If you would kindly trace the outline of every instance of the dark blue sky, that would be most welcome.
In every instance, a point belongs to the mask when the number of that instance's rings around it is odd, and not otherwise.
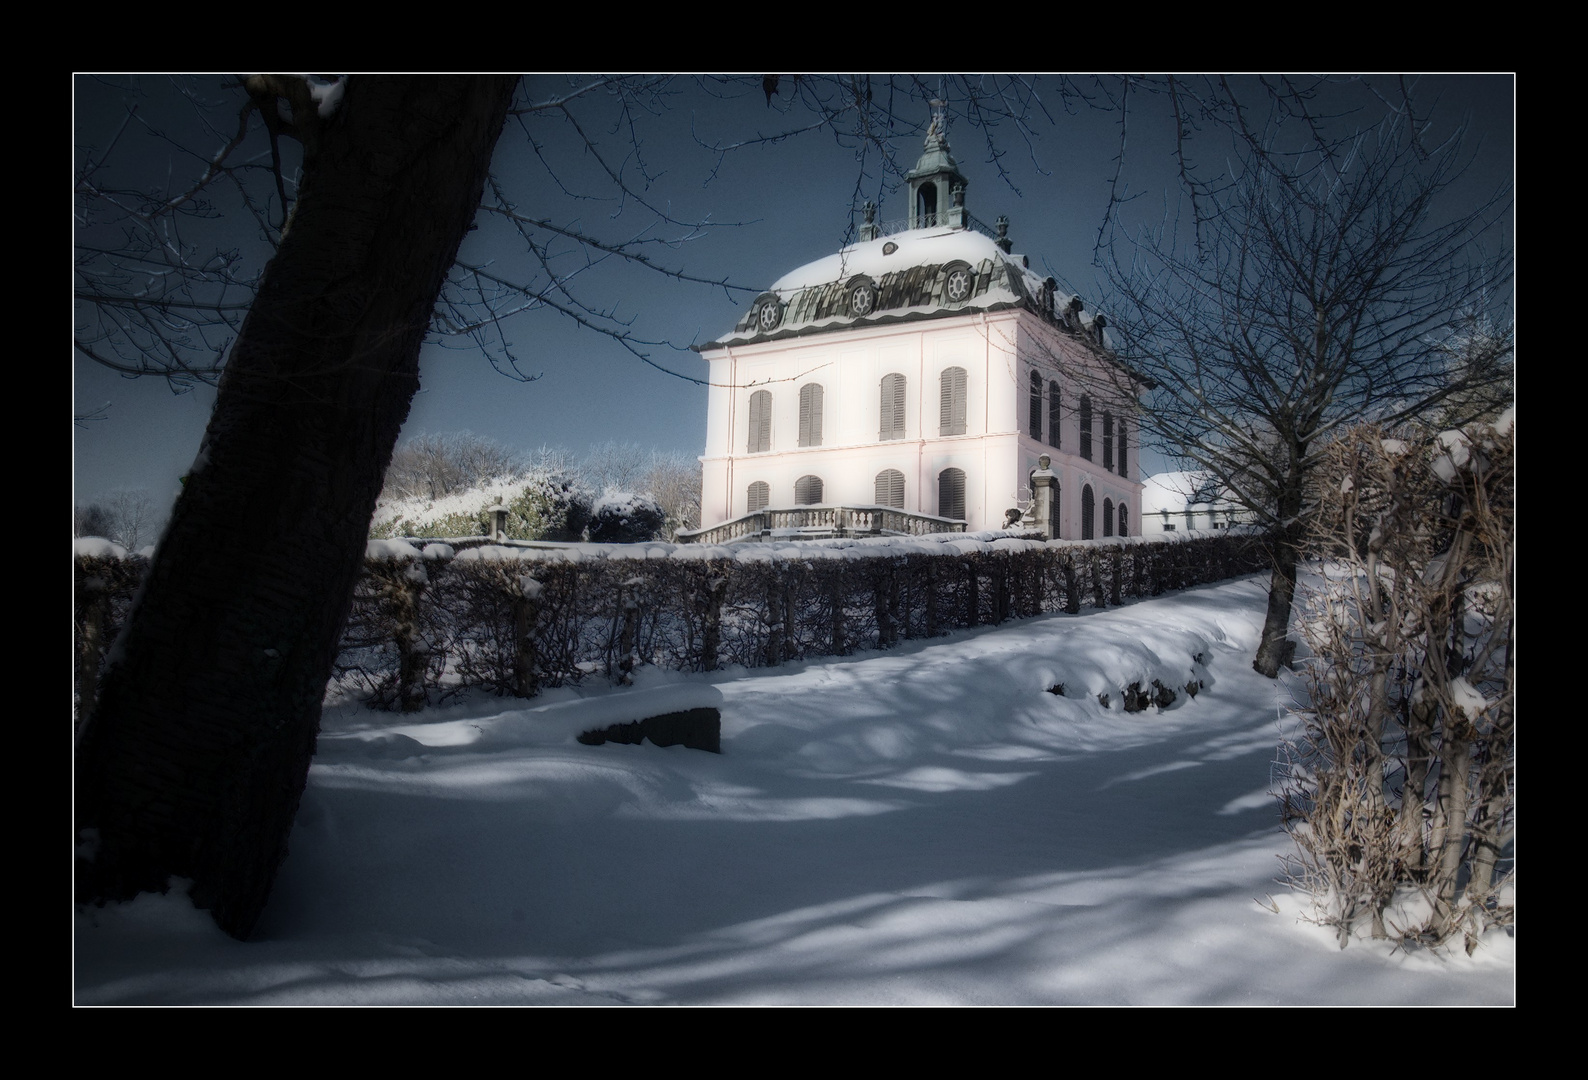
[[[686,346],[718,337],[735,323],[747,298],[791,268],[834,251],[844,242],[856,193],[875,199],[881,189],[873,157],[866,175],[854,152],[823,131],[717,156],[706,147],[800,126],[810,120],[783,94],[770,109],[758,84],[715,89],[681,78],[629,127],[601,108],[579,116],[611,166],[623,168],[651,207],[680,222],[709,222],[691,241],[649,251],[658,263],[751,289],[743,293],[670,280],[615,260],[589,265],[588,253],[568,243],[554,251],[557,271],[573,274],[574,297],[629,324],[636,337]],[[579,452],[607,438],[696,455],[704,444],[705,391],[639,362],[613,340],[544,309],[511,319],[505,332],[524,370],[542,377],[526,384],[501,377],[468,339],[429,343],[422,356],[422,388],[405,431],[471,431],[526,450],[548,443]],[[1055,86],[1038,85],[1051,117],[1033,122],[1029,142],[1008,124],[991,133],[1009,180],[998,177],[985,134],[962,120],[949,129],[953,151],[969,181],[966,206],[984,222],[1007,214],[1016,250],[1095,304],[1102,296],[1092,259],[1120,149],[1119,112],[1062,100]],[[171,495],[196,452],[214,395],[206,386],[175,396],[160,379],[127,380],[78,357],[74,371],[74,415],[102,410],[104,418],[74,429],[76,496],[81,502],[114,488],[148,488],[159,501]],[[691,233],[631,201],[619,201],[566,119],[538,115],[504,132],[492,170],[519,211],[622,241],[639,234],[667,241]],[[1513,76],[1422,76],[1415,89],[1419,102],[1435,103],[1435,135],[1466,119],[1474,164],[1454,200],[1477,200],[1514,174],[1514,80]],[[1143,222],[1161,216],[1172,185],[1173,130],[1163,100],[1137,94],[1132,101],[1121,181],[1136,198],[1128,212]],[[520,241],[483,216],[463,255],[507,278],[529,278],[533,262]],[[103,146],[124,115],[123,94],[78,78],[77,146]],[[148,178],[192,174],[193,159],[165,140],[143,137],[122,150]],[[1395,77],[1378,76],[1341,88],[1342,100],[1363,110],[1337,122],[1365,124],[1376,117],[1373,90],[1392,93]],[[687,375],[703,376],[705,366],[693,353],[660,346],[648,350],[657,362]],[[145,76],[140,116],[157,114],[165,84]],[[240,245],[261,251],[257,227],[244,220],[229,223]],[[920,151],[919,133],[892,140],[906,169]],[[233,126],[241,96],[221,89],[218,77],[210,85]],[[542,76],[531,79],[530,98],[554,95],[567,80]],[[1196,147],[1205,163],[1218,166],[1217,132],[1203,132]],[[926,104],[899,101],[900,119],[925,125]],[[904,198],[896,193],[883,199],[882,219],[905,216]],[[630,131],[639,131],[639,155],[654,181],[639,181]],[[207,155],[219,142],[190,130],[184,137]],[[1492,240],[1498,247],[1514,241],[1509,228]],[[1143,462],[1150,472],[1163,464],[1149,455]]]

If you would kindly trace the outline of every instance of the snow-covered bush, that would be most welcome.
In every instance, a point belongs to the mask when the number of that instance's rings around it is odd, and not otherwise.
[[[507,506],[506,538],[522,540],[579,541],[590,517],[590,497],[576,482],[545,470],[532,471],[502,476],[457,489],[441,497],[416,496],[380,502],[372,523],[370,537],[380,539],[399,537],[430,538],[462,538],[486,535],[490,526],[490,508],[499,504]]]
[[[1338,929],[1342,946],[1357,932],[1433,944],[1459,938],[1471,951],[1484,929],[1513,920],[1511,845],[1514,827],[1514,434],[1509,411],[1496,422],[1433,435],[1360,427],[1329,449],[1329,486],[1315,519],[1319,549],[1336,553],[1303,608],[1303,631],[1314,656],[1307,666],[1312,698],[1280,792],[1287,827],[1298,845],[1290,879],[1315,896],[1319,921]]]
[[[588,530],[588,539],[594,543],[635,543],[653,540],[660,536],[667,517],[657,501],[649,496],[629,493],[610,493],[597,500],[592,510]]]

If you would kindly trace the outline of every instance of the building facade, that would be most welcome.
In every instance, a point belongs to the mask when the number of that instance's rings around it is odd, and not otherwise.
[[[710,369],[707,438],[703,461],[702,525],[709,527],[761,511],[798,506],[885,507],[987,530],[1004,527],[1011,509],[1029,510],[1039,456],[1046,454],[1059,488],[1050,521],[1032,523],[1066,539],[1140,534],[1141,492],[1137,465],[1137,388],[1103,344],[1103,319],[1029,270],[1025,257],[1012,253],[1004,218],[994,229],[980,228],[964,209],[965,186],[937,117],[918,166],[909,174],[910,216],[893,231],[874,222],[870,205],[859,243],[788,273],[757,298],[730,334],[699,348]]]

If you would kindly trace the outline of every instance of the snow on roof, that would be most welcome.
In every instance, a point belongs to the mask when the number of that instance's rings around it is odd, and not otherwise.
[[[838,252],[799,267],[774,282],[771,289],[781,295],[863,274],[876,278],[916,266],[946,264],[960,260],[974,265],[991,258],[1006,261],[1030,278],[1034,289],[1040,287],[1041,279],[1024,270],[1014,256],[1006,255],[993,240],[974,230],[946,227],[910,230],[849,246]],[[888,254],[883,253],[888,246],[896,249]]]
[[[776,339],[810,332],[918,318],[1023,307],[1036,311],[1048,282],[1027,268],[1023,256],[1004,253],[993,239],[973,229],[946,226],[905,231],[852,245],[838,252],[806,264],[780,277],[760,300],[746,311],[731,333],[700,348]],[[960,264],[971,273],[969,294],[960,300],[948,297],[948,274]],[[876,290],[867,312],[856,315],[851,291],[866,278]],[[764,305],[774,295],[782,308],[771,328],[759,318]],[[1072,296],[1054,290],[1053,308],[1060,313],[1068,311]],[[1091,321],[1083,312],[1078,329],[1090,327]]]
[[[1164,512],[1179,513],[1197,507],[1226,507],[1232,505],[1231,500],[1210,473],[1199,471],[1172,471],[1153,475],[1143,480],[1142,501],[1142,515],[1150,515]]]

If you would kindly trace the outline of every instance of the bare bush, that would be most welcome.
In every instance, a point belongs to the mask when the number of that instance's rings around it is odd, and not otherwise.
[[[1330,485],[1315,521],[1315,542],[1332,555],[1321,584],[1305,598],[1304,632],[1315,657],[1308,666],[1311,699],[1281,792],[1285,822],[1298,847],[1289,869],[1292,883],[1316,896],[1316,919],[1337,929],[1342,947],[1358,932],[1432,945],[1459,938],[1470,953],[1487,927],[1513,922],[1514,742],[1514,439],[1508,414],[1498,423],[1431,435],[1391,437],[1375,425],[1356,428],[1331,446],[1328,458]]]

